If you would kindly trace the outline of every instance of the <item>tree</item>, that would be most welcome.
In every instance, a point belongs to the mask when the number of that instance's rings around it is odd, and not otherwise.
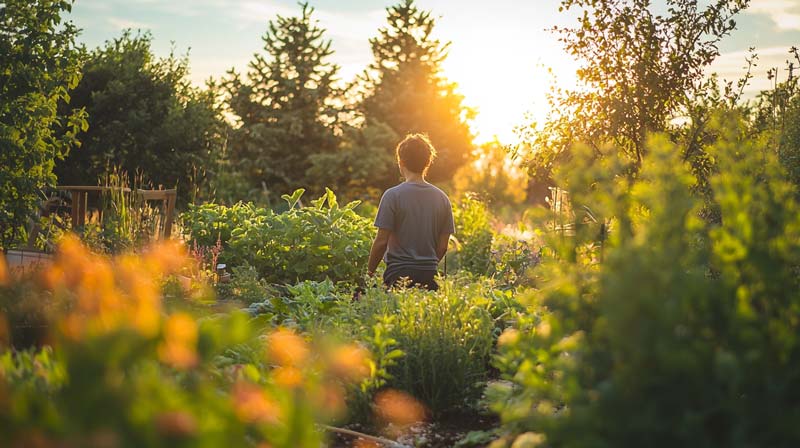
[[[362,77],[364,96],[360,108],[367,119],[388,124],[399,137],[411,132],[428,133],[439,154],[428,175],[434,181],[449,180],[458,168],[467,162],[473,149],[472,136],[468,123],[474,116],[474,110],[463,106],[463,97],[455,92],[456,84],[445,79],[441,72],[441,64],[446,57],[448,44],[443,44],[432,36],[435,20],[429,11],[419,10],[412,0],[404,0],[398,4],[387,8],[387,27],[381,28],[378,36],[370,40],[374,60]],[[394,145],[385,148],[393,157]],[[391,178],[387,182],[391,183],[395,180]]]
[[[339,67],[326,61],[333,52],[330,41],[323,38],[325,31],[312,16],[314,10],[305,3],[301,5],[301,15],[296,17],[279,16],[268,23],[268,30],[263,37],[265,54],[255,54],[246,79],[233,72],[227,86],[232,110],[241,124],[233,133],[231,143],[232,158],[254,187],[263,185],[272,192],[279,194],[304,186],[309,182],[305,172],[311,167],[310,155],[331,152],[337,147],[338,142],[334,132],[338,112],[334,105],[340,93],[334,86]]]
[[[62,22],[61,13],[71,12],[72,0],[5,0],[0,6],[0,96],[0,199],[0,246],[7,247],[10,242],[22,236],[24,224],[35,209],[41,188],[55,183],[53,172],[54,161],[63,157],[73,146],[77,146],[76,134],[85,124],[83,111],[74,109],[66,110],[64,116],[57,113],[58,106],[70,102],[69,90],[76,86],[80,78],[79,53],[74,44],[78,31],[71,22]]]
[[[474,193],[494,206],[502,206],[519,204],[526,200],[527,177],[518,160],[512,159],[502,144],[497,139],[482,144],[474,151],[475,161],[461,167],[453,177],[453,186],[457,196],[462,196],[467,193]]]
[[[361,127],[348,125],[343,126],[343,133],[339,147],[335,152],[314,154],[310,156],[312,165],[308,172],[309,176],[318,185],[327,186],[348,199],[366,199],[379,200],[382,191],[379,187],[389,178],[399,179],[399,174],[395,157],[384,149],[397,145],[398,137],[387,124],[379,123],[364,123]]]
[[[126,30],[122,36],[89,53],[82,70],[84,75],[72,95],[74,105],[85,108],[89,116],[89,129],[80,136],[83,144],[80,150],[74,151],[55,168],[61,181],[76,184],[94,184],[112,166],[118,166],[132,175],[137,173],[143,177],[142,181],[171,188],[177,186],[182,203],[189,200],[206,179],[204,169],[218,152],[224,138],[224,125],[211,90],[202,90],[192,87],[187,79],[189,62],[185,57],[178,59],[174,55],[161,59],[155,57],[151,49],[152,36],[148,33],[135,35]]]
[[[795,72],[800,64],[800,50],[796,47],[792,47],[789,52],[793,59],[787,62],[787,78],[781,82],[778,78],[779,72],[777,68],[770,69],[767,76],[774,84],[772,89],[761,92],[758,97],[755,105],[754,128],[755,132],[767,132],[774,141],[780,162],[789,175],[789,179],[796,185],[800,187],[800,82]]]
[[[634,173],[642,163],[647,133],[662,131],[703,85],[704,70],[719,54],[718,43],[737,26],[732,17],[748,5],[749,0],[715,0],[703,8],[694,0],[667,0],[667,14],[662,15],[652,12],[651,0],[562,0],[559,10],[581,9],[582,13],[575,27],[554,28],[567,52],[583,64],[577,73],[581,86],[574,90],[558,90],[552,93],[550,101],[553,112],[541,129],[534,129],[523,135],[530,157],[530,168],[536,177],[543,180],[549,178],[553,168],[565,156],[570,145],[579,141],[598,149],[606,143],[613,143],[631,161]]]

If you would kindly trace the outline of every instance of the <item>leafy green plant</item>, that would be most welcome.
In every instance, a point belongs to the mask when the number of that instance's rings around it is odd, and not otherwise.
[[[231,206],[210,203],[198,205],[190,204],[186,212],[181,213],[182,229],[190,244],[196,244],[202,247],[212,247],[219,241],[226,249],[229,244],[233,230],[248,225],[258,225],[271,217],[272,213],[270,209],[260,208],[250,203],[239,202]]]
[[[267,297],[275,294],[275,291],[261,278],[253,266],[245,265],[243,266],[236,266],[232,268],[231,276],[229,281],[225,283],[220,282],[216,286],[218,299],[225,300],[236,300],[247,305],[264,301]]]
[[[712,125],[720,138],[707,149],[719,166],[710,183],[722,219],[717,225],[698,218],[703,201],[692,194],[693,178],[673,144],[663,137],[650,138],[641,173],[632,185],[627,178],[614,176],[613,163],[596,163],[592,168],[593,150],[578,151],[573,166],[562,173],[577,205],[591,197],[607,217],[613,217],[607,254],[600,263],[578,228],[575,238],[551,242],[559,257],[544,264],[537,279],[541,287],[527,298],[541,309],[541,318],[529,314],[504,338],[497,365],[513,386],[496,389],[494,409],[501,414],[507,432],[538,431],[549,446],[581,447],[646,446],[794,446],[799,440],[793,423],[799,416],[794,399],[799,391],[800,359],[797,337],[800,327],[795,316],[800,304],[797,270],[800,265],[800,205],[767,139],[748,139],[744,124],[735,115],[717,117]]]
[[[358,215],[354,211],[360,202],[355,201],[339,207],[335,194],[329,190],[322,197],[311,201],[309,207],[301,207],[300,203],[304,190],[300,189],[289,195],[283,196],[290,208],[286,212],[276,213],[247,204],[238,204],[230,208],[217,205],[206,205],[192,208],[183,216],[185,227],[191,239],[202,243],[215,242],[218,237],[226,248],[220,259],[226,263],[253,266],[264,279],[271,283],[291,284],[301,280],[323,281],[329,279],[336,281],[356,281],[365,270],[374,231],[369,220]]]
[[[467,196],[454,207],[454,219],[456,227],[456,237],[458,241],[456,258],[458,268],[476,275],[487,275],[491,269],[491,256],[493,233],[490,224],[490,214],[486,204],[477,199]]]
[[[66,156],[71,148],[79,145],[76,135],[87,127],[85,111],[77,109],[58,112],[70,99],[69,91],[77,85],[80,79],[80,52],[74,42],[79,30],[71,22],[62,20],[62,15],[70,13],[73,2],[68,0],[46,1],[6,0],[0,10],[0,21],[3,25],[0,34],[0,58],[3,62],[3,68],[0,72],[0,136],[0,234],[0,247],[8,248],[11,243],[21,240],[29,217],[33,216],[42,198],[40,192],[45,186],[54,185],[56,180],[53,171],[55,161]]]
[[[428,406],[433,413],[440,413],[461,406],[471,406],[479,397],[488,373],[489,358],[494,341],[493,335],[494,323],[490,310],[492,305],[488,290],[480,284],[459,285],[455,280],[443,280],[439,292],[429,292],[414,288],[397,291],[397,310],[393,313],[395,320],[391,335],[405,355],[399,363],[388,369],[393,378],[390,384],[408,392]]]

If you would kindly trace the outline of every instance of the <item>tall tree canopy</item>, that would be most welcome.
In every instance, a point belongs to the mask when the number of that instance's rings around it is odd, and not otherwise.
[[[656,14],[650,0],[562,0],[560,10],[580,10],[577,26],[565,28],[554,28],[566,50],[583,64],[577,73],[581,85],[579,89],[558,91],[551,96],[552,114],[541,129],[536,129],[524,136],[531,152],[531,169],[538,178],[548,178],[553,167],[571,144],[580,141],[596,148],[606,143],[614,143],[633,163],[634,169],[641,165],[647,133],[664,130],[671,119],[689,103],[694,95],[703,85],[704,71],[719,54],[718,42],[736,27],[732,17],[748,5],[749,0],[714,0],[702,7],[697,0],[666,0],[666,14]]]
[[[203,170],[222,144],[223,124],[212,93],[191,87],[187,78],[188,67],[186,58],[177,58],[172,55],[163,59],[156,58],[151,51],[152,37],[148,34],[133,35],[127,30],[122,36],[90,52],[83,68],[83,77],[72,95],[73,104],[85,108],[89,116],[89,130],[80,136],[83,146],[72,152],[56,169],[60,181],[73,184],[95,184],[110,166],[118,166],[132,174],[141,173],[144,181],[170,188],[177,186],[181,199],[186,200],[191,197],[192,189],[203,183]]]
[[[412,0],[404,0],[398,4],[387,8],[387,26],[380,29],[377,37],[369,39],[374,59],[362,78],[365,91],[361,109],[368,119],[388,124],[397,135],[402,136],[410,132],[423,132],[428,134],[438,152],[438,157],[428,175],[433,181],[450,179],[456,170],[468,161],[474,147],[468,121],[474,117],[474,111],[463,105],[463,96],[455,92],[456,84],[447,80],[441,73],[441,63],[447,57],[447,45],[432,37],[435,21],[430,12],[419,9]],[[386,151],[393,151],[395,147],[389,146]]]
[[[334,151],[338,143],[334,130],[338,113],[335,103],[340,93],[334,85],[339,67],[327,61],[333,52],[330,41],[323,38],[325,31],[312,16],[314,9],[301,3],[301,15],[294,17],[279,16],[270,22],[264,38],[264,53],[255,55],[245,80],[235,73],[227,84],[231,109],[241,123],[231,138],[231,158],[255,187],[263,185],[270,191],[279,195],[308,184],[307,170],[311,167],[310,155]]]
[[[0,246],[5,247],[14,239],[19,237],[28,217],[35,210],[41,188],[55,183],[53,168],[55,160],[61,158],[77,143],[75,136],[85,124],[82,111],[70,108],[63,116],[57,113],[59,104],[69,103],[70,97],[68,91],[76,86],[80,79],[80,55],[73,42],[78,32],[71,22],[62,23],[61,13],[71,11],[72,0],[5,0],[0,5]]]

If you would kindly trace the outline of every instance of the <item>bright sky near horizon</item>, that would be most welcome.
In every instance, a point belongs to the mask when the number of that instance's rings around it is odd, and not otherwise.
[[[576,64],[566,55],[556,37],[545,29],[572,24],[571,17],[558,13],[559,0],[418,0],[418,5],[439,17],[434,34],[439,40],[452,42],[443,73],[458,85],[466,104],[479,110],[472,126],[479,142],[490,140],[495,136],[506,143],[514,140],[513,127],[527,123],[526,114],[541,120],[548,111],[545,94],[554,82],[563,87],[574,86]],[[230,68],[245,69],[253,54],[262,48],[261,38],[269,20],[277,15],[295,15],[300,10],[295,0],[77,0],[70,18],[83,32],[79,40],[92,48],[118,36],[126,28],[151,30],[154,38],[154,51],[165,56],[173,46],[179,55],[189,51],[192,82],[199,84],[210,77],[220,78]],[[751,0],[751,8],[737,17],[738,29],[721,43],[721,55],[712,68],[726,79],[737,79],[743,72],[747,47],[755,47],[759,57],[754,80],[748,90],[752,93],[769,86],[765,72],[772,67],[784,68],[790,46],[800,46],[800,0]],[[385,22],[385,8],[395,2],[388,0],[311,0],[321,25],[326,29],[335,51],[331,61],[341,65],[340,77],[348,82],[373,60],[368,41]],[[653,0],[657,7],[665,0]],[[548,75],[547,68],[552,68],[553,76]]]

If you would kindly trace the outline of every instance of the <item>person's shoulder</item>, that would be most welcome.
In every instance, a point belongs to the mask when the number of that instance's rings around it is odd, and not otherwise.
[[[403,184],[399,184],[385,190],[383,194],[384,197],[390,197],[397,194],[400,191]]]
[[[431,184],[429,184],[438,194],[441,197],[449,202],[449,196],[441,189],[435,185]]]

